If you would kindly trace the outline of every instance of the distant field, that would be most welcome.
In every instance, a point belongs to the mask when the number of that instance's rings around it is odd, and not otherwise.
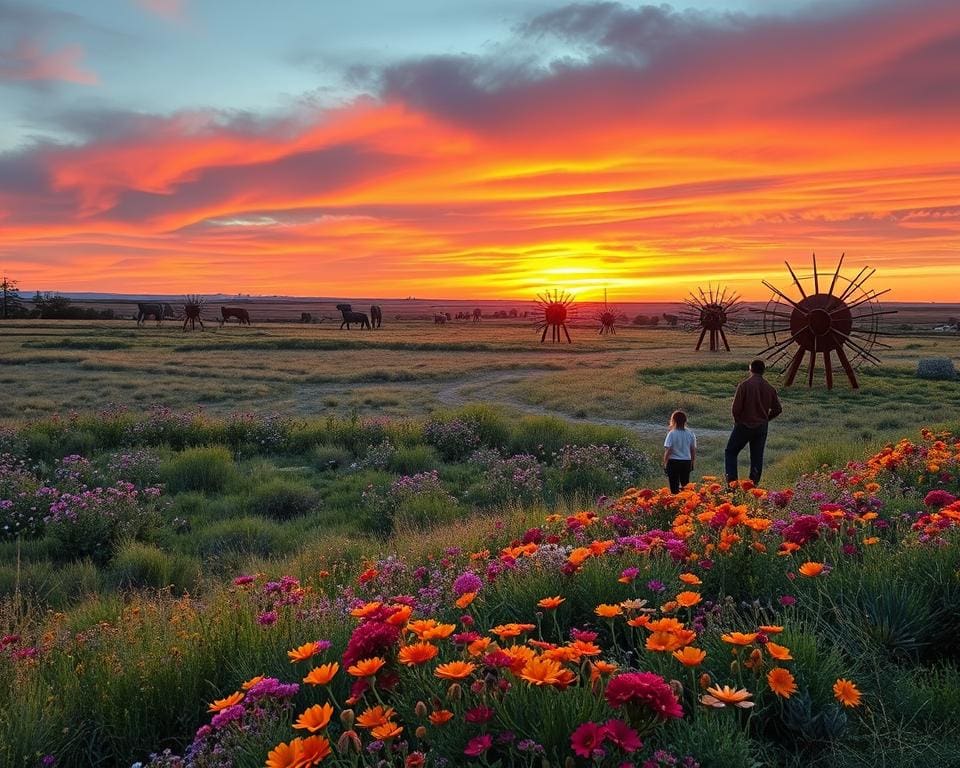
[[[71,411],[94,411],[114,402],[136,410],[159,404],[183,410],[199,407],[216,414],[249,412],[312,416],[330,414],[415,416],[471,402],[488,402],[526,413],[553,414],[623,426],[648,438],[653,449],[671,410],[680,406],[690,412],[692,428],[701,432],[702,472],[719,473],[731,395],[749,359],[762,347],[761,337],[733,336],[733,353],[694,352],[694,336],[674,329],[622,326],[616,336],[599,337],[585,317],[573,331],[574,345],[542,345],[529,321],[488,321],[437,326],[427,321],[397,321],[388,319],[377,332],[338,330],[338,323],[254,325],[252,329],[211,325],[203,332],[182,333],[175,322],[137,328],[126,322],[17,321],[0,325],[0,384],[3,388],[0,419],[15,421]],[[776,471],[794,472],[801,461],[827,460],[897,436],[914,424],[960,422],[960,384],[919,380],[913,376],[919,357],[945,356],[960,361],[960,338],[930,334],[887,339],[895,348],[883,352],[884,367],[861,371],[862,391],[793,388],[782,393],[786,412],[771,432],[770,459]]]

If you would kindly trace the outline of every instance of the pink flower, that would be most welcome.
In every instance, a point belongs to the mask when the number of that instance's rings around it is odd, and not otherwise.
[[[592,757],[594,751],[602,746],[607,735],[606,728],[595,723],[591,722],[585,722],[578,727],[571,735],[571,746],[575,754],[581,757],[588,758]]]
[[[488,734],[484,734],[470,740],[464,750],[465,755],[473,757],[477,757],[489,750],[493,742],[492,737]]]
[[[956,501],[956,497],[946,491],[939,489],[928,492],[924,499],[924,505],[929,508],[934,507],[940,508],[951,504]]]
[[[639,736],[626,722],[616,719],[610,719],[604,725],[607,740],[620,747],[623,751],[631,753],[643,747],[643,743]]]
[[[278,619],[278,615],[276,611],[266,611],[261,613],[257,617],[257,623],[263,626],[269,626],[275,623]]]
[[[613,708],[628,707],[639,707],[655,715],[660,720],[683,717],[683,710],[673,691],[663,678],[653,673],[645,672],[633,672],[619,675],[609,681],[605,694],[606,700]]]

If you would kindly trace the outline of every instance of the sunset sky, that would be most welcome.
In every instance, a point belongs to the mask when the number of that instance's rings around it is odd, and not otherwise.
[[[785,259],[808,271],[812,250],[826,269],[844,252],[851,275],[867,264],[879,269],[871,285],[892,289],[891,300],[960,300],[960,3],[950,0],[884,2],[703,0],[672,5],[531,0],[50,0],[0,1],[0,269],[29,290],[466,298],[529,297],[545,287],[571,290],[580,298],[671,299],[700,283],[723,281],[750,298],[766,298],[760,278],[783,282]]]

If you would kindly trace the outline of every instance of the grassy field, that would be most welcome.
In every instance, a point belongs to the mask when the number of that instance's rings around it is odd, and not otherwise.
[[[10,322],[0,327],[0,384],[4,389],[0,420],[14,421],[73,411],[90,412],[112,403],[142,410],[158,403],[181,411],[200,407],[212,414],[255,412],[307,417],[338,415],[412,417],[471,402],[489,402],[520,413],[559,416],[620,426],[636,434],[655,449],[671,410],[685,408],[700,436],[703,474],[718,474],[732,394],[750,358],[763,346],[758,336],[734,336],[732,353],[695,352],[693,335],[676,330],[623,327],[616,336],[599,337],[591,326],[574,327],[574,345],[541,345],[529,323],[494,321],[437,326],[423,321],[389,321],[379,332],[341,331],[334,325],[268,325],[247,329],[235,327],[183,334],[174,324],[138,329],[122,322]],[[914,375],[918,358],[960,356],[960,339],[930,334],[888,338],[894,349],[883,351],[883,367],[862,370],[860,390],[795,387],[780,392],[786,409],[771,431],[768,462],[773,480],[789,478],[805,466],[860,453],[896,436],[914,422],[941,424],[960,420],[960,386],[955,382],[920,381]]]

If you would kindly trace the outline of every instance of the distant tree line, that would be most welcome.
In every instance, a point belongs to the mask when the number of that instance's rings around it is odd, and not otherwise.
[[[0,281],[0,319],[32,318],[49,319],[114,319],[115,315],[112,309],[100,310],[75,306],[69,298],[57,294],[37,292],[29,303],[29,307],[20,294],[16,281],[4,275]]]

